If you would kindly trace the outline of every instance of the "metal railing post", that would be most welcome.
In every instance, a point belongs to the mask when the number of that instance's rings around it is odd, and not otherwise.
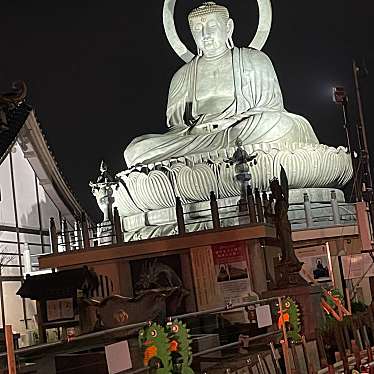
[[[49,235],[50,233],[50,242],[53,254],[58,254],[58,240],[56,227],[55,222],[53,217],[51,217],[50,220]]]
[[[254,198],[252,193],[252,189],[249,185],[247,188],[247,202],[249,215],[250,219],[250,223],[256,223],[257,221],[256,215]]]
[[[114,207],[113,211],[114,229],[115,233],[116,243],[119,244],[123,243],[123,234],[121,224],[121,219],[117,207]]]
[[[83,248],[89,248],[90,246],[89,234],[88,229],[88,225],[86,215],[84,212],[81,215],[81,223],[83,242]]]
[[[336,191],[332,190],[331,193],[331,204],[333,216],[333,220],[334,224],[339,225],[341,222],[339,210],[339,207],[336,195]]]
[[[254,196],[255,194],[255,202],[257,214],[257,218],[259,223],[263,223],[264,221],[264,215],[262,203],[260,192],[258,188],[256,188],[255,191]]]
[[[312,227],[313,225],[313,218],[311,206],[311,201],[310,203],[309,197],[307,193],[304,193],[304,209],[306,222],[306,226],[308,227]]]
[[[218,209],[218,206],[216,198],[214,191],[211,191],[210,194],[210,204],[212,219],[213,224],[213,228],[216,229],[220,228],[220,221]]]
[[[66,251],[70,251],[71,249],[70,244],[70,240],[68,230],[67,220],[64,217],[62,224],[63,237],[64,239],[65,249]]]
[[[178,234],[180,235],[184,235],[186,231],[185,229],[185,225],[183,208],[180,197],[176,197],[176,214],[178,230]]]

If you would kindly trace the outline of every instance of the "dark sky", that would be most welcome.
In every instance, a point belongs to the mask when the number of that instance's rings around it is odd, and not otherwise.
[[[7,91],[12,81],[19,79],[25,80],[29,88],[28,101],[34,108],[61,170],[83,205],[93,216],[97,215],[98,209],[88,187],[89,180],[97,177],[100,160],[105,159],[113,173],[125,169],[123,150],[133,137],[146,133],[165,132],[165,111],[169,83],[173,73],[184,63],[172,52],[162,29],[162,0],[134,1],[78,1],[74,3],[55,1],[28,1],[2,0],[0,15],[0,91]],[[272,60],[279,77],[286,107],[289,111],[303,115],[310,120],[321,142],[335,146],[345,144],[341,113],[331,100],[331,86],[344,85],[349,93],[351,103],[355,102],[351,64],[353,57],[361,62],[364,56],[370,75],[362,82],[365,99],[365,113],[369,136],[374,149],[374,130],[370,129],[374,118],[374,94],[369,91],[369,86],[374,90],[373,11],[369,0],[273,0],[273,28],[264,50]],[[234,39],[237,46],[247,46],[256,29],[258,14],[255,0],[217,1],[229,7],[236,24]],[[192,50],[193,44],[188,32],[187,11],[201,3],[195,0],[178,0],[176,8],[176,20],[182,38]],[[356,111],[352,104],[352,115]]]

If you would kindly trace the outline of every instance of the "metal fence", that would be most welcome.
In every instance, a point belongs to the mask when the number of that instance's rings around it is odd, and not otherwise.
[[[165,322],[177,319],[185,322],[190,329],[193,351],[194,372],[203,372],[217,364],[225,364],[225,360],[231,360],[233,356],[245,361],[248,367],[272,365],[273,369],[263,373],[269,374],[277,371],[279,364],[275,355],[269,344],[274,344],[280,334],[277,324],[277,311],[282,298],[278,297],[234,304],[230,304],[209,310],[184,314],[167,318]],[[133,368],[123,372],[129,374],[147,372],[151,369],[142,364],[142,351],[136,348],[137,342],[137,331],[151,322],[148,321],[118,327],[69,338],[68,340],[28,347],[15,350],[15,356],[17,364],[17,373],[36,373],[40,374],[69,373],[106,373],[105,369],[106,365],[104,347],[116,342],[125,340],[129,342]],[[266,328],[250,328],[247,322],[237,326],[225,324],[219,321],[221,314],[236,311],[243,311],[260,306],[268,304],[270,309],[275,310],[273,317],[273,324]],[[239,352],[239,348],[243,345],[240,339],[244,331],[250,334],[246,338],[246,343],[253,346],[253,351]],[[67,358],[70,354],[68,367],[58,368],[57,361],[63,357]],[[5,373],[7,353],[0,353],[3,371]],[[83,358],[91,357],[89,353],[95,353],[97,358],[101,355],[100,363],[91,358],[91,363]],[[265,362],[264,354],[270,360],[270,364]],[[204,333],[204,329],[210,329],[209,333]],[[209,317],[211,325],[207,323]]]

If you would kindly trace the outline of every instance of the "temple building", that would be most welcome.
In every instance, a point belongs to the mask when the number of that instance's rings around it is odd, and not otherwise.
[[[170,84],[164,134],[147,134],[132,140],[124,149],[125,168],[112,175],[103,161],[98,179],[89,184],[103,215],[103,221],[97,225],[89,224],[84,217],[78,224],[72,220],[81,209],[64,182],[46,146],[32,111],[28,115],[25,126],[9,151],[0,171],[10,177],[7,189],[1,185],[3,198],[8,195],[8,211],[14,230],[15,261],[19,286],[25,269],[19,262],[26,247],[37,255],[40,269],[55,269],[60,273],[83,268],[96,274],[102,292],[96,300],[75,291],[71,299],[68,318],[64,318],[63,303],[67,296],[45,298],[39,302],[45,306],[43,328],[58,325],[59,321],[82,332],[156,319],[162,309],[164,316],[174,316],[178,313],[195,312],[268,297],[293,296],[300,303],[306,340],[315,342],[318,324],[322,322],[321,295],[331,289],[339,289],[344,297],[371,304],[374,273],[368,253],[372,247],[372,232],[365,203],[346,201],[343,190],[353,175],[351,155],[345,146],[334,147],[320,143],[311,124],[304,117],[286,110],[276,72],[269,57],[261,51],[270,30],[271,7],[262,8],[260,31],[248,47],[236,47],[233,41],[234,23],[227,8],[208,1],[190,12],[188,20],[197,51],[196,55],[190,53],[177,36],[173,18],[173,4],[171,0],[164,10],[164,26],[170,44],[185,63],[174,75]],[[23,203],[17,201],[19,185],[17,165],[34,180],[29,192],[22,192],[22,197],[31,196]],[[230,322],[250,323],[248,313],[243,309],[226,310],[223,317]],[[51,240],[47,239],[48,217],[54,218],[50,227]],[[65,217],[70,224],[61,224],[61,217]],[[161,292],[164,304],[157,303]],[[33,216],[37,226],[30,226]]]
[[[35,329],[35,321],[36,309],[33,301],[19,297],[16,293],[24,280],[26,274],[38,271],[38,257],[51,252],[49,233],[50,220],[52,216],[59,230],[64,220],[69,227],[73,227],[75,218],[82,213],[82,209],[65,181],[49,148],[43,133],[32,108],[23,101],[16,100],[10,95],[7,100],[6,96],[0,98],[1,127],[0,132],[0,304],[1,308],[0,325],[11,324],[15,332],[24,333]]]
[[[188,294],[184,307],[187,311],[201,310],[234,300],[240,302],[249,298],[265,296],[281,284],[290,284],[290,293],[298,293],[303,302],[318,297],[319,284],[340,288],[344,294],[347,286],[366,303],[372,302],[369,281],[372,272],[366,272],[367,256],[360,251],[371,249],[371,235],[365,203],[346,203],[343,188],[353,176],[351,155],[344,146],[334,147],[322,144],[308,120],[285,109],[279,81],[270,58],[261,51],[270,31],[271,5],[261,8],[261,27],[248,47],[235,47],[233,40],[234,24],[228,9],[209,1],[190,12],[188,20],[197,51],[196,56],[185,47],[176,33],[173,17],[173,6],[165,7],[163,21],[169,43],[185,64],[174,74],[170,86],[166,111],[167,131],[163,134],[148,134],[135,139],[123,150],[127,168],[113,176],[109,174],[106,166],[102,164],[100,177],[90,185],[104,216],[103,222],[96,228],[82,224],[83,251],[70,251],[76,241],[74,232],[65,232],[58,238],[66,253],[59,253],[57,235],[52,255],[40,257],[40,265],[44,268],[67,268],[88,265],[98,273],[109,278],[113,284],[113,292],[126,296],[135,296],[142,288],[158,287],[157,279],[149,280],[154,275],[176,273]],[[279,179],[283,169],[285,177],[276,191],[271,188],[273,182]],[[290,265],[295,276],[286,282],[278,277],[286,275]],[[296,288],[304,282],[318,287]],[[311,320],[315,319],[310,309],[304,307]],[[95,231],[94,241],[88,231]],[[303,281],[297,280],[299,269]],[[295,264],[295,253],[300,262]]]

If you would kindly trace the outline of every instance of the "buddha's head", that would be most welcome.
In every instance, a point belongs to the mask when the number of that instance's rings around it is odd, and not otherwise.
[[[213,57],[222,54],[224,51],[233,47],[232,37],[234,26],[233,20],[230,18],[228,9],[226,7],[218,5],[213,2],[206,2],[191,11],[188,18],[192,34],[198,49],[199,55],[205,55],[208,57]]]

